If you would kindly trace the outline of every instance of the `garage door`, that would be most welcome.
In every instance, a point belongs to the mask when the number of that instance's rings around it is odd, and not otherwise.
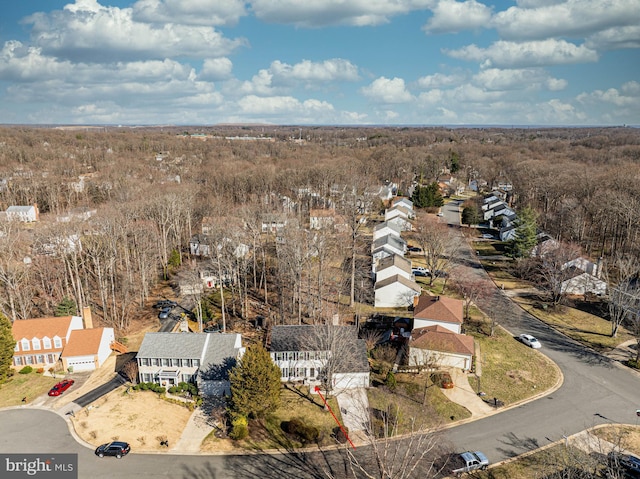
[[[67,362],[67,368],[73,368],[73,372],[90,371],[95,369],[95,363],[93,359],[68,359]]]

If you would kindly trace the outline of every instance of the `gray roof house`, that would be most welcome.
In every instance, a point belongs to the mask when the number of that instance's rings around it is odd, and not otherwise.
[[[407,245],[406,241],[401,238],[394,235],[388,235],[381,238],[376,239],[372,244],[372,251],[374,254],[374,258],[377,259],[375,253],[379,248],[386,248],[390,253],[394,254],[398,254],[402,256],[405,254]]]
[[[146,333],[137,355],[140,382],[152,382],[168,388],[181,382],[195,383],[203,395],[218,396],[230,393],[228,374],[244,352],[240,334],[200,333],[157,333]]]
[[[369,386],[369,365],[364,340],[358,339],[356,328],[351,326],[311,325],[276,325],[271,330],[268,349],[275,364],[281,369],[281,381],[299,381],[311,386],[320,385],[323,374],[330,374],[330,381],[332,390],[350,389]],[[340,346],[330,346],[332,338],[342,338],[332,343]]]

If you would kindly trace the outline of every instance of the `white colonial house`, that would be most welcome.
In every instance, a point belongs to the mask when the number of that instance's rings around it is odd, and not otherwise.
[[[168,388],[182,382],[193,383],[197,385],[202,394],[210,396],[228,395],[230,391],[228,374],[244,352],[240,334],[202,333],[172,333],[157,332],[145,334],[137,355],[140,382],[152,382]]]
[[[268,349],[273,361],[281,370],[281,381],[286,382],[301,382],[310,386],[321,386],[323,377],[330,374],[330,387],[334,390],[368,387],[370,374],[366,348],[363,340],[357,338],[357,331],[355,327],[347,326],[280,325],[271,328]],[[341,354],[350,354],[348,360],[338,360],[332,357],[331,347],[323,345],[330,343],[323,336],[326,328],[336,328],[327,334],[335,334],[353,343],[353,347],[341,349]]]
[[[387,254],[383,255],[377,254],[381,248],[391,254],[396,254],[404,256],[407,246],[406,241],[401,238],[394,235],[388,235],[383,237],[379,238],[372,242],[372,251],[374,259],[378,259],[379,257],[390,256]]]
[[[39,212],[38,207],[35,203],[34,205],[22,206],[9,206],[6,210],[6,218],[8,221],[29,222],[33,222],[38,221],[39,217]]]

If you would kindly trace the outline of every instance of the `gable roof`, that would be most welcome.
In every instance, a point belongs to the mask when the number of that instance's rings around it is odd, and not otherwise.
[[[65,316],[63,317],[52,317],[32,319],[22,320],[17,320],[13,322],[12,329],[14,340],[18,341],[25,338],[30,340],[35,337],[40,338],[47,337],[52,338],[56,336],[62,338],[66,338],[73,316]]]
[[[455,353],[469,355],[473,355],[475,346],[473,337],[462,334],[456,334],[439,325],[436,325],[417,329],[412,331],[411,347],[449,353]]]
[[[314,341],[305,338],[313,337],[316,326],[312,325],[275,325],[271,330],[271,340],[269,348],[269,352],[300,351],[308,351],[312,350],[310,344]],[[352,326],[319,326],[326,327],[340,328],[338,334],[341,336],[347,335],[352,337],[353,342],[352,355],[351,361],[339,361],[335,372],[369,372],[369,365],[367,357],[366,346],[364,340],[357,338],[357,329]]]
[[[288,351],[307,351],[311,350],[309,346],[310,341],[305,338],[314,334],[314,329],[318,326],[310,325],[276,325],[271,328],[271,333],[269,351],[275,352]],[[341,334],[346,334],[353,335],[354,342],[357,338],[357,331],[355,327],[351,326],[334,326],[337,328],[343,328]]]
[[[394,266],[410,274],[412,271],[411,266],[412,264],[410,260],[394,253],[393,255],[380,259],[377,266],[377,272],[381,271],[388,268],[394,267]]]
[[[100,346],[101,340],[106,329],[112,329],[110,328],[102,328],[98,328],[77,330],[73,330],[70,335],[68,342],[63,351],[62,356],[66,358],[76,356],[94,355],[97,354]]]
[[[179,358],[200,359],[202,355],[207,334],[172,333],[164,332],[150,332],[145,334],[137,355],[139,357],[162,358]]]
[[[393,284],[398,283],[417,292],[421,292],[421,286],[415,282],[406,278],[406,277],[396,274],[375,283],[374,289],[378,290]]]
[[[400,235],[402,231],[400,227],[396,223],[388,222],[390,221],[385,221],[383,222],[378,224],[374,226],[373,231],[376,232],[380,231],[386,228],[388,228],[396,232]]]
[[[463,301],[444,296],[433,296],[423,295],[419,297],[418,302],[414,309],[414,318],[431,320],[461,324],[463,323]]]
[[[394,235],[387,235],[373,241],[372,246],[372,251],[378,248],[382,247],[386,245],[392,246],[398,250],[403,251],[406,245],[406,241],[401,238]]]

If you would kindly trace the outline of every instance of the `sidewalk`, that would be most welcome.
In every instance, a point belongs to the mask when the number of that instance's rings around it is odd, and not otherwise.
[[[211,432],[215,430],[214,426],[209,424],[209,419],[201,408],[196,408],[189,419],[184,429],[180,438],[174,447],[171,448],[171,452],[184,453],[200,453],[200,447],[203,441]]]

